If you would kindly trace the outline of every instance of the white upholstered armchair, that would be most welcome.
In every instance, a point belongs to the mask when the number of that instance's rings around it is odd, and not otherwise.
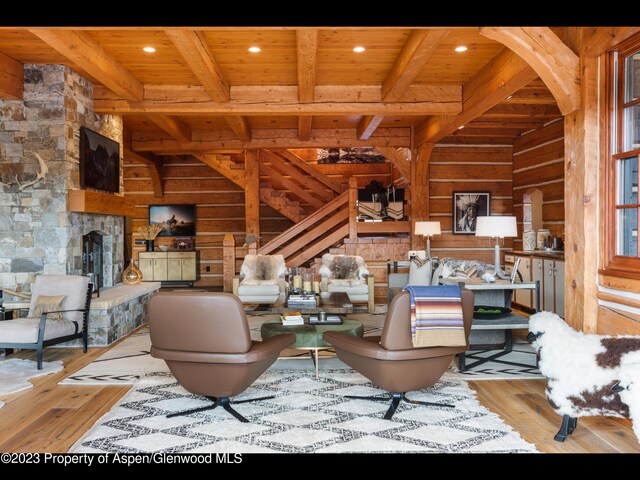
[[[323,290],[330,292],[343,292],[348,294],[351,303],[363,303],[367,304],[368,312],[373,313],[375,308],[374,297],[374,277],[370,273],[362,257],[358,256],[325,254],[322,258],[322,266],[319,271],[322,276]]]
[[[238,296],[243,303],[271,304],[276,302],[279,295],[285,291],[285,281],[286,267],[283,255],[246,255],[240,271],[240,276],[233,279],[233,293]]]
[[[11,349],[32,349],[37,351],[37,363],[38,369],[42,369],[43,347],[82,338],[83,352],[87,352],[87,324],[91,299],[92,285],[90,285],[88,277],[73,275],[39,275],[32,287],[30,306],[27,317],[4,321],[0,322],[0,348]]]

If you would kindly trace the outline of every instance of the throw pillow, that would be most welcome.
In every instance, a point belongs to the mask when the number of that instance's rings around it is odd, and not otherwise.
[[[431,284],[432,274],[432,262],[415,257],[410,263],[410,267],[408,285],[427,286]]]
[[[332,278],[337,279],[358,279],[358,265],[355,257],[345,256],[336,256],[333,260],[330,268],[332,274]]]
[[[65,297],[64,295],[54,296],[40,295],[37,299],[32,312],[29,312],[29,317],[40,317],[43,312],[62,310],[62,303]],[[59,311],[58,313],[47,314],[47,319],[54,320],[63,320],[63,314]]]

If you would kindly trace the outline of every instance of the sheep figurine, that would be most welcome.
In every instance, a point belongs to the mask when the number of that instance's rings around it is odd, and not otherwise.
[[[528,341],[533,341],[533,347],[538,354],[540,370],[548,380],[547,384],[546,395],[552,408],[563,417],[562,425],[554,440],[562,442],[573,432],[577,425],[577,418],[583,416],[610,416],[622,418],[638,418],[638,429],[633,432],[640,438],[640,389],[640,337],[626,336],[604,336],[584,333],[576,331],[566,324],[558,315],[548,312],[541,312],[530,317]],[[630,407],[633,403],[628,399],[634,395],[637,403]],[[624,377],[626,383],[620,384]],[[634,378],[639,380],[633,383]]]

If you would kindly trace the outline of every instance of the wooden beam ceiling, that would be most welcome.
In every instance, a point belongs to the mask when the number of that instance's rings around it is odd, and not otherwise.
[[[311,138],[312,124],[313,117],[311,116],[298,116],[298,135],[300,141],[307,141]]]
[[[298,91],[298,102],[313,102],[315,95],[316,76],[318,33],[318,29],[298,29],[296,33],[297,61]],[[299,134],[299,139],[303,141],[309,140],[311,134],[312,116],[298,116]]]
[[[0,99],[22,100],[23,96],[24,73],[22,63],[21,63],[6,55],[0,52]]]
[[[509,50],[505,49],[475,75],[463,88],[463,112],[454,116],[435,116],[427,119],[415,129],[415,145],[420,145],[426,143],[435,143],[484,113],[514,93],[534,80],[537,76],[535,71],[515,53]]]
[[[230,100],[230,87],[225,79],[221,68],[210,49],[203,33],[189,30],[173,29],[169,29],[165,31],[202,85],[211,100],[224,104]],[[246,119],[239,115],[225,115],[225,119],[238,138],[244,142],[251,141],[251,131]]]
[[[580,86],[579,57],[566,45],[558,37],[549,27],[484,27],[480,29],[480,34],[495,41],[502,43],[525,60],[544,82],[553,95],[563,115],[569,115],[580,108]]]
[[[390,161],[399,171],[401,176],[408,185],[411,181],[411,162],[400,153],[396,148],[390,147],[377,147],[376,149]]]
[[[399,101],[403,96],[405,92],[426,64],[440,44],[446,38],[449,33],[448,29],[440,29],[430,30],[418,29],[412,31],[409,37],[405,43],[393,66],[387,76],[382,85],[382,101]]]
[[[62,55],[80,67],[126,101],[143,101],[144,93],[143,84],[139,81],[124,67],[117,61],[97,42],[93,38],[89,33],[62,29],[30,29],[31,33],[38,37]]]
[[[380,128],[366,141],[357,139],[355,129],[314,129],[308,142],[299,140],[297,129],[254,129],[252,141],[246,142],[239,140],[230,132],[226,130],[193,130],[191,142],[180,142],[168,137],[161,132],[133,131],[132,148],[137,151],[150,151],[159,154],[173,154],[194,153],[208,151],[227,151],[231,149],[254,149],[258,148],[275,149],[321,147],[330,148],[344,148],[356,146],[382,146],[409,147],[411,143],[411,129],[406,127]]]
[[[191,141],[191,129],[179,119],[173,116],[159,114],[161,115],[148,115],[147,118],[153,122],[164,131],[178,141],[187,142]]]
[[[370,137],[378,127],[384,119],[384,115],[368,115],[363,117],[357,127],[357,135],[358,139],[362,140],[366,140],[370,138]]]
[[[403,115],[457,114],[462,111],[462,88],[458,86],[436,85],[420,85],[410,86],[400,102],[381,102],[381,86],[351,86],[347,85],[319,86],[315,87],[315,102],[299,102],[297,88],[288,86],[253,86],[231,87],[231,98],[229,102],[218,102],[211,100],[200,86],[185,86],[147,85],[145,89],[144,100],[140,102],[129,102],[103,88],[95,88],[94,93],[94,107],[97,112],[117,114],[152,113],[174,114],[247,115]]]

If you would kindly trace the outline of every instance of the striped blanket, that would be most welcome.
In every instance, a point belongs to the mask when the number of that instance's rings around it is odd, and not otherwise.
[[[410,292],[411,300],[411,330],[413,346],[417,348],[422,347],[449,346],[466,346],[460,287],[456,286],[407,286],[403,289]]]

